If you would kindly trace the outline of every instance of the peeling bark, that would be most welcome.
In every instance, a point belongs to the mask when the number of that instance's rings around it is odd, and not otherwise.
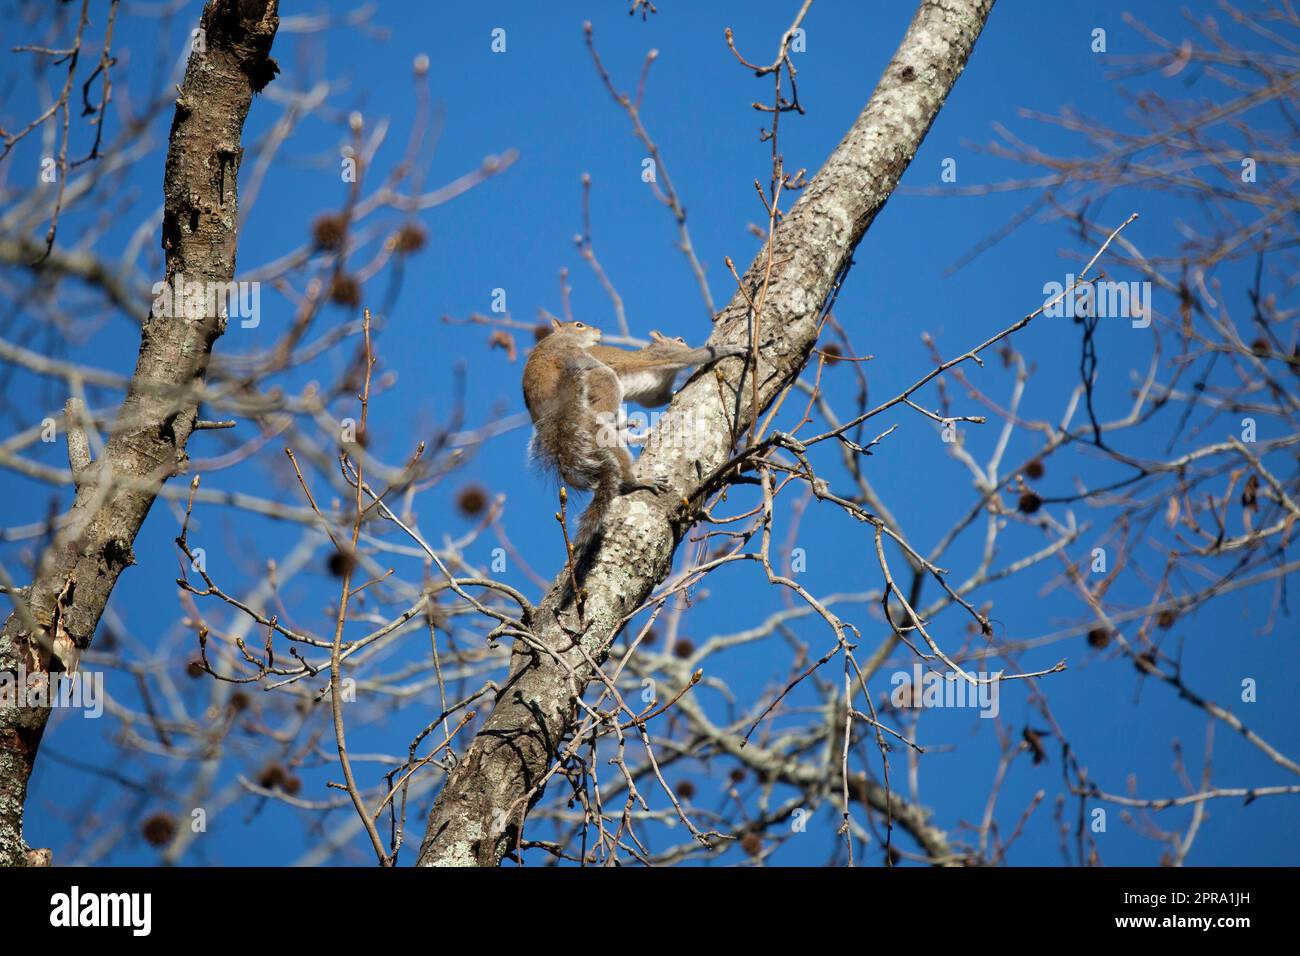
[[[419,859],[420,865],[496,866],[516,841],[526,798],[578,721],[574,699],[592,677],[585,655],[598,662],[605,657],[624,615],[639,605],[670,572],[675,548],[691,526],[674,501],[698,494],[701,480],[728,461],[735,439],[747,430],[751,419],[750,390],[739,361],[732,359],[717,366],[727,383],[721,389],[712,373],[697,377],[675,398],[668,413],[679,422],[705,422],[706,428],[690,430],[690,445],[661,440],[674,419],[662,423],[638,462],[638,473],[665,479],[674,491],[656,498],[645,493],[618,498],[606,517],[606,532],[583,582],[588,593],[580,628],[560,579],[534,617],[533,634],[547,652],[516,649],[511,677],[498,697],[492,713],[445,784],[431,812]],[[815,344],[819,313],[869,225],[889,197],[963,69],[992,8],[994,0],[924,0],[863,112],[782,222],[773,238],[773,269],[761,319],[762,350],[758,368],[760,407],[766,408],[804,366]],[[747,342],[750,317],[745,297],[737,293],[718,318],[712,344]],[[769,256],[765,245],[742,279],[751,297],[762,281]],[[922,845],[947,848],[927,832]]]
[[[143,325],[137,365],[101,461],[83,470],[68,523],[42,557],[33,583],[0,632],[0,671],[29,673],[43,680],[62,669],[74,670],[80,652],[89,646],[118,576],[134,561],[132,545],[163,482],[187,468],[186,447],[197,413],[195,385],[202,384],[214,341],[223,333],[226,317],[171,315],[150,315]],[[177,280],[225,284],[234,280],[236,253],[237,189],[242,129],[253,97],[279,70],[269,54],[278,26],[278,0],[209,0],[200,21],[204,49],[192,51],[177,99],[165,167],[163,244],[169,287]],[[29,779],[49,713],[48,709],[0,707],[0,866],[48,861],[48,855],[28,850],[22,833],[23,806]]]

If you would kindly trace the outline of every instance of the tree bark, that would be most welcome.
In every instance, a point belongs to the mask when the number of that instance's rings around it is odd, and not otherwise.
[[[531,621],[533,649],[517,639],[513,670],[489,717],[446,782],[433,807],[419,857],[420,865],[496,866],[515,843],[526,807],[540,796],[534,789],[579,718],[574,702],[593,675],[589,660],[602,661],[627,615],[670,573],[675,547],[692,525],[676,500],[698,496],[702,481],[728,461],[734,442],[748,429],[752,416],[750,387],[740,360],[731,359],[718,366],[726,384],[722,388],[712,373],[695,378],[675,399],[638,463],[638,473],[666,480],[673,492],[656,497],[644,493],[618,498],[606,517],[606,532],[585,576],[586,599],[580,624],[569,602],[563,574]],[[924,0],[864,110],[775,232],[771,257],[764,246],[742,280],[748,295],[736,294],[717,319],[713,344],[748,342],[750,305],[771,263],[770,282],[760,318],[759,407],[765,409],[800,372],[815,345],[820,312],[851,261],[853,251],[900,179],[965,65],[992,8],[994,0]],[[673,429],[690,441],[661,440]]]
[[[197,416],[196,386],[202,384],[213,344],[224,330],[226,317],[173,308],[144,322],[137,364],[102,459],[87,468],[83,462],[72,461],[77,490],[69,519],[42,558],[26,596],[14,594],[15,608],[0,632],[0,672],[27,673],[29,680],[46,680],[61,670],[74,670],[81,651],[88,647],[119,574],[134,561],[132,545],[164,480],[187,469],[186,446]],[[278,27],[278,0],[208,0],[177,99],[165,165],[163,235],[168,289],[187,282],[226,284],[235,279],[237,192],[242,130],[252,99],[279,71],[269,53]],[[48,854],[28,849],[21,830],[27,786],[49,713],[48,708],[0,705],[0,866],[48,861]]]

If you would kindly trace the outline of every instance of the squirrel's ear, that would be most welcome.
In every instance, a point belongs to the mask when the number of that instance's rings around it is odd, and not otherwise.
[[[553,331],[562,331],[562,326],[560,322],[552,316],[550,323]]]
[[[666,338],[662,333],[657,330],[650,330],[648,334],[651,340],[655,342],[663,342]]]

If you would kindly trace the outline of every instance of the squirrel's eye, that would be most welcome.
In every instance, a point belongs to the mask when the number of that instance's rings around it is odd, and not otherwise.
[[[580,322],[575,322],[574,324],[576,329],[582,329],[586,327]]]

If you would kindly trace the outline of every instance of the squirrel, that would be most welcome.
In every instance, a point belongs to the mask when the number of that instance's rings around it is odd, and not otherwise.
[[[552,319],[552,331],[539,342],[526,362],[523,375],[523,395],[534,426],[529,456],[558,473],[565,483],[578,490],[593,490],[593,497],[580,522],[577,542],[584,545],[599,532],[603,516],[615,497],[643,490],[660,494],[668,489],[663,482],[638,480],[633,472],[633,460],[626,447],[621,407],[626,400],[657,408],[670,400],[676,374],[683,369],[748,352],[744,346],[705,346],[694,350],[683,341],[651,332],[652,343],[635,351],[600,345],[601,331],[578,321],[562,323]]]

